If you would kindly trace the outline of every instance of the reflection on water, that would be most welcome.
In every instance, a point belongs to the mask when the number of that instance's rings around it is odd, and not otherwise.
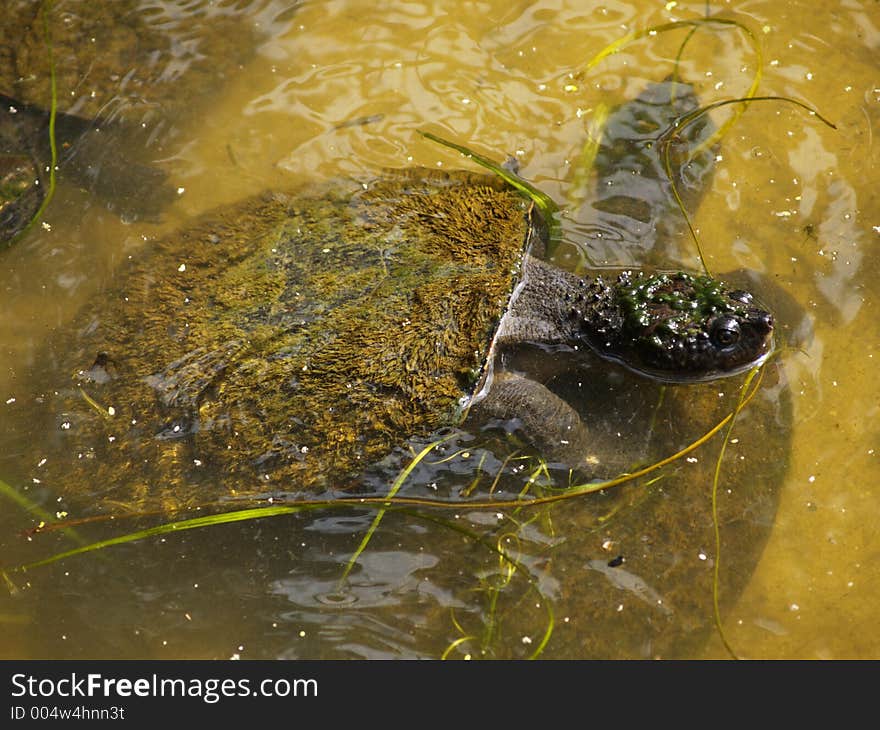
[[[466,162],[415,134],[424,127],[500,159],[516,156],[523,175],[561,202],[569,197],[588,122],[600,104],[617,105],[669,74],[684,31],[641,39],[584,73],[587,60],[632,29],[703,14],[705,3],[612,3],[587,8],[574,2],[463,3],[458,14],[430,1],[371,8],[352,2],[267,2],[249,3],[129,2],[166,42],[120,59],[123,35],[105,44],[122,73],[91,77],[75,64],[61,81],[78,90],[76,73],[110,95],[94,109],[78,94],[72,113],[151,111],[142,156],[165,171],[177,197],[160,220],[122,221],[72,180],[62,180],[44,223],[0,257],[5,292],[0,328],[0,433],[9,434],[27,416],[27,375],[40,367],[40,344],[93,294],[107,286],[120,262],[194,214],[266,188],[288,188],[305,179],[369,176],[382,166],[462,166]],[[531,510],[413,510],[386,513],[365,549],[358,552],[376,511],[320,511],[152,538],[11,575],[20,592],[0,597],[0,655],[63,657],[397,657],[442,656],[529,656],[553,627],[542,656],[726,656],[711,624],[711,578],[715,554],[709,497],[719,440],[651,482]],[[761,40],[764,62],[760,93],[790,96],[813,106],[836,122],[836,132],[791,105],[752,104],[722,140],[712,186],[694,218],[712,272],[740,271],[777,311],[788,345],[736,425],[726,456],[719,495],[722,522],[721,595],[728,639],[740,655],[756,657],[876,657],[880,652],[874,626],[880,578],[870,558],[880,547],[874,533],[880,404],[876,376],[876,260],[867,253],[880,237],[880,204],[873,179],[880,101],[874,72],[880,17],[859,3],[726,3],[718,13],[748,25]],[[589,367],[557,386],[579,394],[596,424],[614,413],[633,461],[658,455],[632,449],[635,438],[663,432],[666,444],[685,445],[736,403],[736,382],[705,389],[701,397],[669,393],[662,420],[648,426],[658,394],[629,376],[601,375]],[[755,58],[742,34],[729,30],[697,33],[686,48],[681,70],[705,102],[744,94],[755,74]],[[453,496],[480,475],[475,493],[489,490],[503,454],[478,467],[481,443],[470,443],[413,474],[412,495]],[[586,205],[566,210],[561,264],[626,265],[634,254],[611,240],[595,245],[596,223]],[[35,519],[18,506],[0,511],[3,568],[27,563],[76,544],[57,532],[22,538]],[[31,102],[39,103],[46,79],[37,37],[13,60],[35,73]],[[148,521],[76,526],[79,539],[88,543],[156,523]],[[15,485],[50,513],[60,508],[53,484]],[[0,447],[0,479],[21,470],[7,438]],[[87,3],[55,2],[60,21],[81,14]],[[679,265],[699,266],[687,238],[681,238]],[[521,489],[530,471],[512,471],[500,489]],[[403,452],[383,466],[388,482],[408,458]],[[4,41],[0,64],[11,64],[16,43]],[[15,10],[33,14],[36,3],[19,0]],[[131,15],[113,26],[134,33]],[[339,581],[355,553],[358,559],[344,583]],[[176,95],[174,86],[205,93]],[[672,625],[677,641],[663,643]]]

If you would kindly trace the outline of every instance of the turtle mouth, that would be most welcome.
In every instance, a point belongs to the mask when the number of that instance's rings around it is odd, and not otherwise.
[[[675,384],[682,384],[706,382],[736,376],[755,368],[760,367],[770,356],[774,349],[774,342],[771,336],[765,346],[759,354],[748,359],[737,358],[722,362],[715,368],[700,368],[690,371],[684,367],[676,369],[669,369],[661,367],[653,368],[649,366],[642,368],[634,368],[639,372],[655,380]]]

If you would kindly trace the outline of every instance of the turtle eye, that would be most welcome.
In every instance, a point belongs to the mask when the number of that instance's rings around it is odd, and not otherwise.
[[[715,346],[722,348],[728,348],[735,344],[739,341],[741,332],[739,322],[735,318],[728,316],[723,316],[714,320],[710,327],[710,339]]]

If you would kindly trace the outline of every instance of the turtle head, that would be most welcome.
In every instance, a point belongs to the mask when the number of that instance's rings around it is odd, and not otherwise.
[[[628,272],[621,273],[603,298],[604,324],[595,327],[585,323],[591,343],[606,357],[618,360],[631,369],[659,380],[671,382],[695,382],[734,375],[761,363],[771,352],[773,345],[773,316],[756,303],[749,292],[739,289],[729,289],[722,283],[708,276],[680,273]]]

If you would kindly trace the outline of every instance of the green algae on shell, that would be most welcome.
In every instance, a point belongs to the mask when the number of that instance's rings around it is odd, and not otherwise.
[[[296,197],[268,194],[225,209],[176,236],[165,238],[121,276],[119,288],[107,293],[54,344],[64,370],[76,379],[48,404],[65,443],[56,475],[61,482],[118,485],[106,497],[124,504],[164,493],[170,505],[203,502],[237,489],[268,489],[261,477],[289,490],[343,486],[403,435],[428,432],[455,421],[462,397],[478,379],[489,341],[512,288],[527,238],[526,204],[514,193],[489,184],[462,188],[438,176],[377,183],[367,190],[329,188]],[[225,484],[204,483],[204,467],[224,476]],[[86,402],[81,392],[115,413],[110,419]]]

